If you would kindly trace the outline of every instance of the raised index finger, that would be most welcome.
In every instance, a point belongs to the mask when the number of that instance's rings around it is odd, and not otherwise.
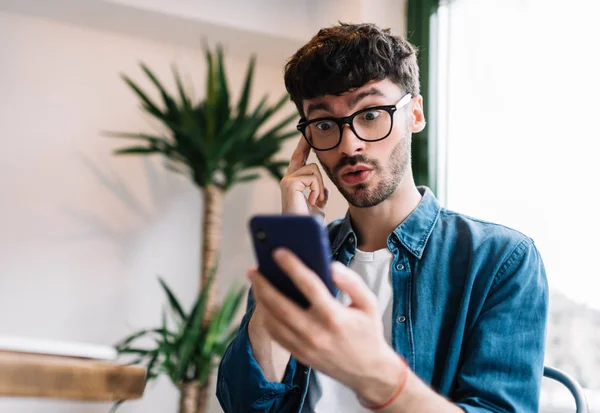
[[[286,175],[292,174],[302,167],[306,165],[306,162],[310,153],[310,146],[303,136],[301,136],[297,145],[293,153],[287,170]]]

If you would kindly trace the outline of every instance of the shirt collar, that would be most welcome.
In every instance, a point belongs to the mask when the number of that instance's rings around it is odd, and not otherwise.
[[[440,214],[441,208],[438,200],[429,188],[421,185],[418,189],[422,196],[421,200],[415,209],[408,216],[393,232],[393,234],[407,250],[415,256],[420,259]],[[332,244],[332,249],[335,254],[344,242],[351,244],[356,248],[356,237],[352,228],[349,213],[348,211],[342,222],[339,230]]]

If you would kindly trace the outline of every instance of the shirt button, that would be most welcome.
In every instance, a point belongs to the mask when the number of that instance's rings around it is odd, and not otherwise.
[[[404,323],[406,321],[406,317],[404,316],[398,316],[397,321],[399,323]]]
[[[400,263],[396,265],[396,270],[401,271],[405,268],[404,267],[403,264]]]
[[[354,236],[351,235],[348,239],[347,241],[349,244],[353,244],[355,239],[354,240]]]

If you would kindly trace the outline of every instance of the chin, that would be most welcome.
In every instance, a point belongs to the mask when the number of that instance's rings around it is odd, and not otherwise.
[[[369,182],[365,182],[351,186],[338,186],[339,190],[349,204],[357,208],[367,208],[376,206],[393,196],[400,184],[393,181],[383,181],[379,183]]]
[[[376,205],[382,202],[385,199],[377,199],[375,195],[369,189],[369,184],[362,183],[357,185],[353,186],[348,190],[342,192],[342,194],[348,203],[354,207],[359,208],[368,208]]]
[[[370,208],[378,205],[384,201],[386,199],[374,199],[371,197],[366,196],[364,197],[360,197],[346,198],[349,204],[356,208]]]

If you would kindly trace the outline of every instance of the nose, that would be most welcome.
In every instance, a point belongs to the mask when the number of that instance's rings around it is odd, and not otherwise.
[[[337,149],[340,154],[346,156],[351,156],[357,153],[364,151],[365,146],[365,142],[359,139],[353,131],[348,124],[344,124],[342,128],[342,136],[341,141]]]

